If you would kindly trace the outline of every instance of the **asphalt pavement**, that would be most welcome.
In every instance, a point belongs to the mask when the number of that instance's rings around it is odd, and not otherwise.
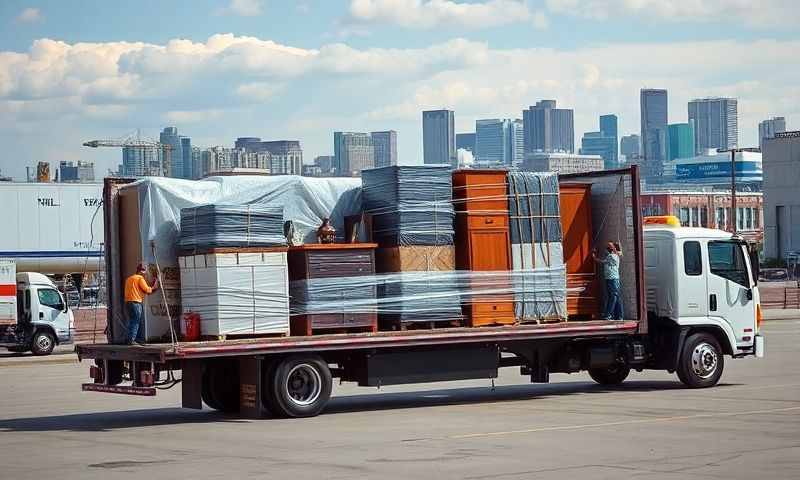
[[[800,318],[766,323],[767,358],[729,360],[719,387],[689,391],[667,372],[633,373],[621,387],[608,389],[594,384],[586,375],[554,375],[551,385],[528,384],[514,368],[504,369],[493,390],[486,380],[365,389],[346,384],[336,387],[329,409],[317,418],[244,420],[210,411],[181,410],[179,388],[160,392],[154,399],[81,392],[78,384],[88,380],[88,363],[79,364],[64,354],[65,364],[0,359],[0,478],[18,479],[171,478],[413,479],[536,479],[545,478],[616,479],[624,478],[671,479],[796,479],[800,470]]]

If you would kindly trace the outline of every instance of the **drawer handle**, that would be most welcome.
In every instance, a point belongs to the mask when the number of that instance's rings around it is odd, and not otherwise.
[[[485,223],[489,224],[494,223],[494,219],[490,218],[486,218],[485,221]]]

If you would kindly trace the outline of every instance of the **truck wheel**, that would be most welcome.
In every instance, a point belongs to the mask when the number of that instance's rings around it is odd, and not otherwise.
[[[277,416],[296,417],[309,417],[318,415],[323,409],[330,398],[332,387],[332,376],[327,364],[323,359],[316,355],[294,355],[286,358],[278,362],[270,371],[267,387],[265,402],[273,414]]]
[[[600,385],[619,385],[626,379],[630,372],[630,367],[619,363],[603,368],[597,368],[589,369],[588,372],[592,379]]]
[[[721,348],[715,337],[707,333],[697,333],[688,337],[684,345],[679,361],[677,372],[680,381],[690,388],[704,388],[716,385],[721,377],[724,367],[724,356]]]
[[[237,362],[226,361],[208,362],[203,377],[201,395],[205,403],[213,409],[227,413],[233,413],[239,410],[240,395],[239,386],[239,374]]]
[[[32,340],[31,349],[32,353],[37,356],[45,356],[51,354],[55,346],[55,340],[52,334],[45,330],[39,330],[34,335]]]

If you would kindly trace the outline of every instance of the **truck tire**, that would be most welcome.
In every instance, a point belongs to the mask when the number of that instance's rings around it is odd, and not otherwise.
[[[31,348],[32,353],[37,356],[45,356],[51,354],[55,346],[55,338],[51,333],[45,330],[38,330],[34,335],[32,339]]]
[[[332,376],[327,364],[319,355],[293,355],[277,362],[270,370],[264,401],[273,415],[296,418],[316,416],[324,409],[330,397],[332,388]]]
[[[713,335],[701,332],[689,336],[685,342],[679,360],[677,371],[680,381],[690,388],[704,388],[711,387],[717,384],[722,374],[724,367],[724,355],[718,342]]]
[[[603,368],[593,368],[588,370],[589,374],[594,381],[601,385],[618,385],[624,382],[624,381],[628,376],[630,372],[630,367],[619,363]]]
[[[204,402],[213,409],[227,413],[239,412],[240,394],[239,377],[238,364],[234,361],[221,360],[207,363],[203,376],[201,395]]]

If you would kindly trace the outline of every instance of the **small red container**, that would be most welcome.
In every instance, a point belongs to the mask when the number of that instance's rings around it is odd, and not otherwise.
[[[198,313],[192,312],[187,312],[184,316],[184,331],[183,340],[189,342],[200,340],[201,335],[200,324],[200,317]]]

